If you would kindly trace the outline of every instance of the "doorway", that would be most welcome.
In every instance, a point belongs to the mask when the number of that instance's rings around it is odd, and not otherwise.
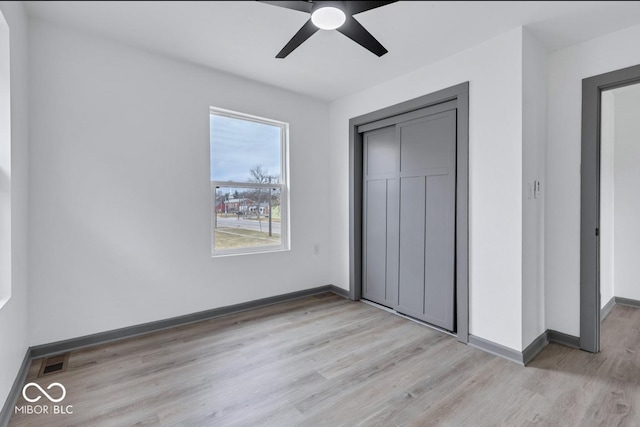
[[[615,302],[613,292],[608,281],[611,275],[611,259],[601,257],[601,249],[612,247],[611,235],[603,236],[602,232],[611,233],[612,215],[605,204],[610,201],[611,195],[606,188],[610,187],[611,167],[611,147],[602,143],[610,132],[611,122],[606,106],[611,102],[610,96],[613,91],[640,83],[640,65],[596,76],[583,80],[582,138],[581,165],[580,286],[580,348],[590,352],[600,352],[600,326],[602,309],[608,305],[608,298]],[[605,288],[601,288],[603,276],[606,284]],[[602,296],[604,290],[604,302]]]
[[[354,300],[365,298],[410,316],[456,333],[459,342],[468,342],[468,82],[453,87],[358,117],[350,120],[350,296]],[[438,134],[441,142],[430,148],[412,141],[418,134]],[[424,163],[426,149],[434,151]],[[401,160],[402,154],[407,159],[403,167]],[[403,130],[407,138],[403,147]]]

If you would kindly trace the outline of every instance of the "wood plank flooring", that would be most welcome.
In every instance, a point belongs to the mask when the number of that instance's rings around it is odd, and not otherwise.
[[[401,426],[640,426],[640,310],[616,305],[602,326],[602,353],[592,354],[552,343],[526,368],[456,342],[454,338],[371,306],[329,294],[323,294],[72,352],[67,371],[36,378],[41,361],[33,361],[27,382],[35,381],[44,388],[55,381],[64,385],[68,393],[61,405],[72,405],[73,415],[13,415],[9,426]],[[35,404],[52,404],[44,398]],[[29,404],[21,397],[17,405]]]

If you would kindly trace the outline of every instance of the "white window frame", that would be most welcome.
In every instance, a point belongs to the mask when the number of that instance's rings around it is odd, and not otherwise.
[[[12,282],[11,255],[12,239],[11,232],[12,218],[11,209],[12,205],[11,186],[11,170],[12,166],[11,145],[12,136],[11,121],[11,59],[10,28],[1,10],[0,13],[0,172],[8,177],[9,188],[2,191],[0,195],[0,210],[2,214],[0,218],[0,310],[12,298]]]
[[[215,107],[210,107],[210,116],[215,115],[260,123],[280,128],[280,160],[281,164],[280,179],[278,183],[259,183],[228,181],[211,181],[210,204],[211,210],[210,214],[211,222],[211,256],[215,257],[285,251],[290,250],[289,198],[290,194],[289,185],[289,123]],[[219,250],[215,250],[216,191],[218,187],[279,189],[280,193],[280,221],[281,231],[280,235],[281,243],[276,245]],[[209,146],[211,150],[211,140]]]

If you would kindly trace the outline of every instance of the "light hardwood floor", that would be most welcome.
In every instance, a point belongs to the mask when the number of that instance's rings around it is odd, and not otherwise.
[[[640,310],[616,305],[602,326],[602,353],[592,354],[551,343],[527,368],[464,345],[449,336],[371,306],[329,294],[324,294],[72,352],[67,371],[36,379],[40,363],[34,360],[27,382],[35,381],[44,387],[55,381],[65,385],[68,394],[61,404],[73,406],[73,415],[14,415],[9,426],[131,426],[135,425],[186,426],[512,426],[589,426],[640,425]],[[28,404],[21,397],[18,405]]]

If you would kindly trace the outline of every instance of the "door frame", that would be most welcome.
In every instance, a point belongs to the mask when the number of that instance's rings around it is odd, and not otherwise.
[[[601,95],[603,91],[640,83],[640,65],[638,65],[582,79],[581,175],[580,246],[580,349],[595,353],[600,351],[601,300],[600,295],[600,250],[599,246],[600,206],[601,104]]]
[[[469,216],[468,212],[469,188],[468,178],[469,174],[469,81],[448,88],[353,118],[349,120],[349,251],[350,260],[349,295],[351,300],[360,300],[362,289],[362,251],[363,151],[363,134],[358,132],[358,127],[363,125],[453,100],[457,100],[457,136],[456,175],[456,245],[455,258],[456,314],[457,340],[467,344],[469,337],[469,290],[468,286],[469,236]]]

